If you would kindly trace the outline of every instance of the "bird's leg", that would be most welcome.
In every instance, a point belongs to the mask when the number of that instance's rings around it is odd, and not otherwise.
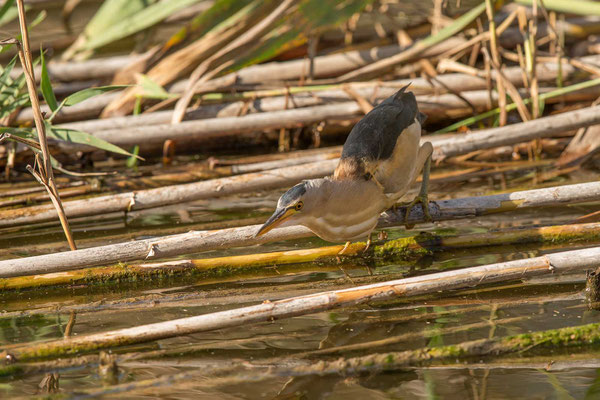
[[[405,216],[405,221],[407,221],[411,210],[417,203],[421,203],[423,211],[424,216],[426,221],[433,221],[429,211],[428,189],[429,183],[429,179],[431,164],[431,145],[428,146],[429,154],[425,161],[423,169],[423,175],[421,188],[419,193],[412,202],[407,205]],[[424,144],[422,148],[426,146]]]

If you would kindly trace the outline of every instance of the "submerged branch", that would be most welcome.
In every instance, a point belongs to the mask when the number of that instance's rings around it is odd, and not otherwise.
[[[260,304],[241,308],[106,332],[44,342],[6,346],[2,355],[24,361],[34,359],[59,357],[63,355],[71,355],[119,346],[146,342],[200,332],[239,326],[314,313],[336,308],[437,292],[436,291],[475,287],[492,283],[511,281],[518,279],[577,271],[583,271],[600,265],[600,247],[560,252],[533,258],[474,267],[379,283],[347,289],[324,292]],[[595,335],[600,339],[600,330],[594,325]]]

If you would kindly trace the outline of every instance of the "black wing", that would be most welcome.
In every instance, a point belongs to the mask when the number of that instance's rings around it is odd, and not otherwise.
[[[364,175],[368,172],[365,167],[365,163],[371,163],[390,158],[400,134],[418,118],[419,122],[423,120],[423,114],[419,113],[416,98],[412,92],[406,92],[407,85],[373,109],[355,125],[344,144],[340,162],[334,176],[342,178],[351,175]]]

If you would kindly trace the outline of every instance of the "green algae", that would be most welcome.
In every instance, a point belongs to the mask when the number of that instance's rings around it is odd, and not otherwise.
[[[441,240],[439,236],[425,232],[421,232],[419,235],[391,240],[381,245],[378,245],[373,248],[373,253],[374,257],[385,258],[414,257],[419,256],[429,255],[433,254],[432,247]]]

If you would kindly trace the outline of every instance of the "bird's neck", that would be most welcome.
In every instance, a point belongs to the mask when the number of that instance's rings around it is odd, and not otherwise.
[[[389,207],[388,198],[377,184],[370,180],[341,179],[341,180],[327,178],[318,183],[320,187],[318,204],[322,204],[326,208],[332,207],[340,211],[344,211],[348,213],[357,213],[368,209],[375,213],[380,213]]]

